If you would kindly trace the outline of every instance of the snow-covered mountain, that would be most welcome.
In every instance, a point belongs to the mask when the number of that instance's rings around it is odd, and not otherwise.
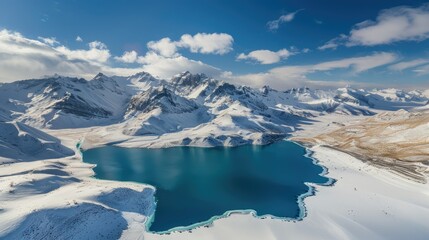
[[[205,106],[200,105],[191,100],[176,94],[165,86],[163,85],[156,88],[151,88],[146,91],[140,92],[132,97],[128,105],[125,116],[125,122],[126,122],[123,133],[130,135],[141,135],[154,134],[158,135],[162,133],[179,131],[184,128],[193,127],[211,119]]]
[[[321,115],[331,114],[344,115],[372,115],[382,110],[410,109],[425,106],[429,100],[426,93],[419,91],[406,91],[394,89],[370,90],[343,88],[332,90],[315,90],[307,88],[298,88],[285,91],[279,91],[266,86],[260,89],[234,85],[226,82],[213,79],[203,74],[193,74],[186,72],[176,75],[170,80],[157,79],[145,71],[129,77],[109,77],[100,73],[91,80],[58,76],[19,81],[0,85],[0,117],[6,121],[14,121],[40,128],[59,129],[109,125],[116,124],[125,135],[158,135],[185,131],[196,135],[192,141],[208,137],[223,144],[228,141],[228,137],[240,136],[240,141],[255,133],[261,138],[268,136],[284,136],[304,122]]]
[[[16,121],[5,122],[0,120],[0,164],[8,161],[3,159],[11,158],[19,161],[25,159],[25,160],[34,159],[34,160],[56,158],[62,157],[74,154],[74,151],[62,145],[60,140],[41,131]]]
[[[120,87],[116,81],[100,73],[90,81],[79,78],[73,78],[57,76],[50,78],[20,81],[17,82],[4,84],[0,86],[0,103],[4,111],[8,112],[13,119],[30,125],[35,127],[54,128],[52,129],[82,127],[105,123],[110,123],[112,119],[122,115],[123,111],[123,106],[129,97],[124,89]]]

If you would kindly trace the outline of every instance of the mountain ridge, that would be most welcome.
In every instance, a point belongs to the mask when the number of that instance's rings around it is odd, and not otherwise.
[[[218,144],[230,143],[227,137],[240,138],[237,142],[246,142],[249,136],[257,136],[256,133],[266,136],[285,136],[306,121],[313,121],[317,116],[330,115],[373,115],[381,111],[392,111],[400,109],[412,110],[413,108],[425,106],[429,100],[423,91],[407,91],[395,89],[370,90],[347,88],[327,90],[304,88],[294,88],[284,91],[275,90],[268,86],[257,89],[246,86],[239,86],[223,81],[213,79],[203,74],[193,74],[187,71],[174,76],[169,80],[159,79],[145,72],[141,72],[128,77],[110,77],[100,73],[90,80],[60,76],[37,79],[24,80],[0,85],[0,110],[6,119],[20,122],[36,128],[57,129],[96,127],[114,125],[120,129],[123,134],[133,136],[187,133],[195,136],[190,142],[199,139],[214,138]]]

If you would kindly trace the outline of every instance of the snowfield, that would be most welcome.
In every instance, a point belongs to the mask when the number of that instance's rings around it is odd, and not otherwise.
[[[150,233],[145,233],[146,239],[272,239],[373,239],[427,239],[429,232],[427,218],[429,214],[429,189],[426,185],[407,180],[387,171],[369,165],[347,154],[319,146],[310,148],[314,153],[313,157],[319,160],[319,164],[326,166],[329,170],[327,176],[338,181],[332,186],[314,186],[317,191],[315,196],[308,197],[304,200],[307,216],[301,221],[286,221],[278,219],[258,219],[249,214],[234,214],[227,218],[216,220],[209,228],[201,227],[191,231],[175,232],[169,235],[158,235]]]
[[[315,90],[303,88],[280,91],[265,87],[258,89],[235,85],[212,79],[204,75],[184,72],[168,80],[158,79],[145,72],[128,77],[110,77],[100,74],[90,80],[56,76],[35,80],[26,80],[0,85],[0,239],[249,239],[283,239],[287,237],[301,239],[426,239],[429,234],[429,189],[427,181],[428,169],[428,91],[406,91],[394,89],[370,90],[343,88],[332,90]],[[77,146],[86,149],[111,144],[126,147],[142,147],[155,148],[177,146],[236,146],[246,144],[268,144],[285,138],[293,137],[297,140],[311,144],[310,148],[318,162],[328,169],[328,176],[338,181],[332,186],[314,186],[317,194],[304,200],[307,216],[301,221],[256,218],[249,214],[236,214],[214,221],[210,226],[162,235],[146,232],[146,223],[154,212],[154,187],[142,184],[93,179],[92,165],[83,163]]]

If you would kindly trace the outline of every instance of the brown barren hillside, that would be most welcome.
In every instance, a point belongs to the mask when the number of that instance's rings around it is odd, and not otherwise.
[[[404,110],[400,110],[395,112],[385,112],[350,125],[342,127],[331,132],[321,134],[312,138],[294,138],[293,140],[309,144],[318,144],[327,146],[350,154],[364,161],[377,166],[388,169],[408,178],[425,183],[429,172],[429,112],[408,112]]]

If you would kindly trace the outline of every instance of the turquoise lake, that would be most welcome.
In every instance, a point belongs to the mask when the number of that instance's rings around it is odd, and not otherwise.
[[[83,151],[83,157],[85,162],[98,165],[94,168],[96,178],[109,180],[130,181],[145,183],[155,186],[157,203],[154,220],[150,227],[150,231],[159,232],[166,231],[176,227],[187,226],[207,221],[214,216],[222,216],[226,211],[241,210],[253,210],[260,216],[267,214],[282,218],[299,218],[301,210],[298,201],[299,196],[308,193],[309,189],[305,182],[324,184],[328,183],[329,179],[320,175],[323,171],[322,167],[313,163],[312,159],[306,156],[306,150],[299,145],[292,142],[283,141],[265,146],[252,146],[203,148],[193,147],[179,147],[159,149],[122,148],[113,146],[109,146]]]

